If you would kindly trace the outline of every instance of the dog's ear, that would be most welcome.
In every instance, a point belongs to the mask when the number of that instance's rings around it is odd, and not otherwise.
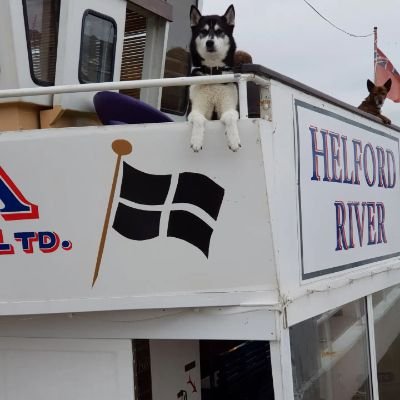
[[[392,80],[389,78],[384,84],[383,86],[386,88],[387,92],[389,92],[392,84]]]
[[[231,4],[228,8],[223,16],[225,18],[228,25],[233,26],[235,25],[235,13],[234,6]]]
[[[371,81],[368,79],[367,82],[367,87],[369,92],[371,93],[375,87],[375,84]]]
[[[198,25],[199,21],[202,16],[200,12],[197,8],[196,6],[192,5],[190,11],[190,19],[191,27]]]

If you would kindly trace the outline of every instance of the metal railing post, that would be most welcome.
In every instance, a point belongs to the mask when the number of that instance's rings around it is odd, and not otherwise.
[[[248,79],[242,75],[239,76],[238,85],[239,107],[240,119],[244,119],[248,118],[248,109],[247,88],[247,83]]]

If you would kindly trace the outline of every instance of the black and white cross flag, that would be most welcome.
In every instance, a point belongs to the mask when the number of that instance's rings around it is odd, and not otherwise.
[[[128,239],[140,241],[155,238],[160,235],[160,220],[163,212],[169,212],[167,236],[181,239],[191,244],[200,250],[208,257],[210,241],[213,230],[204,220],[193,213],[179,208],[178,204],[189,204],[200,208],[216,221],[220,210],[224,195],[224,189],[208,177],[202,174],[190,172],[183,172],[179,174],[177,185],[174,193],[172,202],[175,206],[171,209],[166,209],[165,204],[171,187],[172,175],[153,175],[141,171],[124,162],[123,167],[123,173],[120,191],[120,198],[128,202],[119,202],[116,211],[113,224],[113,228],[120,234]],[[146,209],[140,208],[140,205],[146,206]]]

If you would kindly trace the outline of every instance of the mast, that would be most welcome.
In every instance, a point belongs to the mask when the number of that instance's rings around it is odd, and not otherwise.
[[[378,55],[377,50],[377,28],[375,25],[374,30],[374,83],[377,84],[376,68],[377,64],[377,59]]]

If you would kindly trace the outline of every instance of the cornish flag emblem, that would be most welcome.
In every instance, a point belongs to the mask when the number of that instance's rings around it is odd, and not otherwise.
[[[121,184],[118,203],[112,224],[112,228],[125,238],[137,241],[149,240],[161,236],[160,229],[162,219],[167,219],[167,225],[166,236],[183,240],[197,248],[208,258],[210,242],[213,231],[212,224],[217,220],[224,195],[224,189],[210,178],[202,174],[190,172],[180,172],[177,177],[170,174],[166,175],[151,174],[137,169],[123,161]],[[117,160],[101,237],[97,257],[92,283],[93,288],[98,276],[111,217],[111,213],[122,156],[129,154],[132,150],[132,145],[125,140],[115,140],[112,144],[112,149],[117,155]]]
[[[133,240],[146,240],[160,236],[160,221],[163,212],[169,212],[167,236],[181,239],[200,249],[206,257],[208,257],[210,241],[213,230],[209,225],[198,216],[191,212],[184,210],[177,209],[179,204],[193,205],[201,209],[213,218],[217,220],[224,194],[224,189],[205,175],[189,172],[180,173],[172,201],[173,209],[163,211],[171,187],[172,175],[152,175],[139,170],[123,162],[123,175],[120,192],[120,198],[128,202],[119,202],[114,219],[113,228],[123,236]],[[146,209],[140,208],[140,205],[146,206]]]

